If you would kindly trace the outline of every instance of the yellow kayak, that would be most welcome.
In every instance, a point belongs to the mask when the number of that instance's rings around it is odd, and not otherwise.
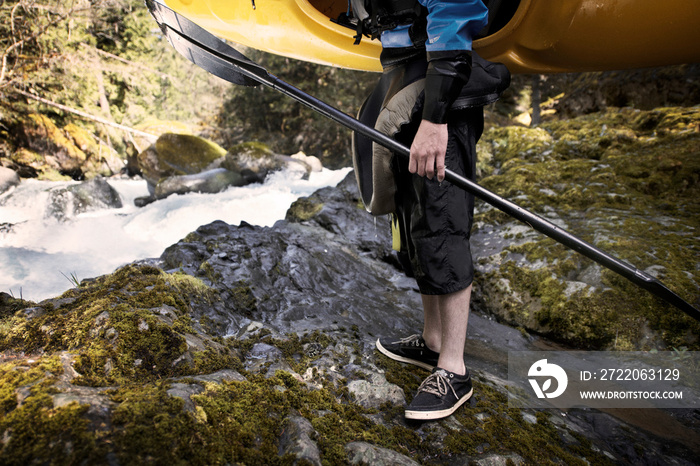
[[[700,62],[700,0],[531,0],[491,1],[484,2],[490,6],[490,24],[474,43],[474,49],[486,59],[505,63],[513,73],[544,73],[623,69]],[[217,36],[235,43],[291,58],[345,68],[380,72],[378,57],[381,49],[379,42],[364,38],[359,45],[354,45],[355,31],[332,21],[347,10],[347,0],[158,0]]]

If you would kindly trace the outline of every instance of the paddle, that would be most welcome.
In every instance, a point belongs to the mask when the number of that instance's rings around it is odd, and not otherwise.
[[[410,149],[337,109],[313,97],[272,75],[264,68],[250,60],[218,38],[186,18],[154,0],[146,0],[147,6],[165,35],[176,50],[195,64],[215,75],[232,83],[250,86],[262,84],[286,95],[344,126],[405,157],[410,156]],[[700,311],[652,276],[619,259],[604,252],[545,219],[491,192],[468,179],[446,169],[445,179],[511,216],[525,223],[549,237],[615,272],[700,321]]]

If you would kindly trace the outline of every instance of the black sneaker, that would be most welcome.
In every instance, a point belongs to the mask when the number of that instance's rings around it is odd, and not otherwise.
[[[469,371],[463,376],[436,367],[430,376],[425,379],[418,389],[417,393],[405,411],[406,419],[426,420],[439,419],[449,416],[472,396],[473,390]]]
[[[437,365],[439,354],[429,349],[421,335],[417,334],[394,341],[389,338],[379,338],[376,343],[376,346],[379,351],[390,358],[401,362],[413,364],[428,370],[433,370]]]

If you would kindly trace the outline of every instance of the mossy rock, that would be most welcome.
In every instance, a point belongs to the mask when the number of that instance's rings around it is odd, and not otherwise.
[[[274,154],[266,144],[254,141],[250,141],[235,145],[228,150],[229,154],[234,157],[248,157],[253,159],[257,159],[269,157]]]
[[[87,159],[81,168],[86,179],[91,179],[100,176],[111,176],[120,172],[125,163],[116,150],[108,145],[98,140],[87,130],[73,123],[69,123],[63,129],[67,136],[72,140],[75,145],[87,155]]]
[[[233,172],[241,173],[248,182],[262,182],[269,173],[280,169],[285,166],[286,162],[284,158],[274,153],[264,144],[257,142],[245,142],[237,145],[229,149],[221,166]]]
[[[145,150],[137,156],[139,167],[146,179],[154,185],[160,180],[166,177],[196,174],[208,168],[216,161],[225,155],[226,151],[215,143],[206,139],[197,136],[186,134],[165,133],[159,137],[154,145]]]
[[[200,172],[207,167],[214,161],[224,156],[227,152],[215,143],[206,139],[197,136],[185,134],[166,133],[160,136],[156,142],[155,146],[158,153],[162,160],[169,166],[175,170],[183,172],[179,174],[191,174]]]
[[[552,221],[604,251],[657,276],[673,290],[697,307],[700,303],[700,273],[696,264],[700,253],[695,234],[700,228],[700,132],[700,109],[666,108],[645,112],[629,109],[614,109],[569,120],[547,122],[538,128],[495,129],[488,132],[483,141],[495,160],[494,174],[484,176],[480,183],[487,188]],[[479,280],[485,305],[508,322],[578,347],[592,348],[643,349],[674,347],[700,348],[700,325],[696,321],[637,287],[623,278],[543,236],[514,223],[504,213],[484,207],[476,217],[477,225],[493,228],[505,245],[502,249],[477,258],[482,275]],[[551,141],[532,151],[530,139],[545,141],[542,131],[551,135]]]
[[[63,129],[66,134],[79,149],[90,156],[97,154],[99,150],[99,145],[98,143],[91,133],[84,129],[73,123],[68,123]]]
[[[196,136],[185,134],[166,133],[160,136],[156,142],[155,146],[158,153],[162,160],[169,166],[182,174],[190,174],[197,173],[207,167],[214,161],[224,156],[226,151],[215,143],[206,139]]]
[[[41,154],[47,165],[75,178],[82,176],[81,166],[87,159],[86,153],[77,146],[70,137],[66,135],[64,131],[58,128],[48,116],[41,114],[31,114],[22,121],[19,127],[19,137],[23,146],[36,153]],[[42,161],[37,159],[30,165],[38,169],[43,169],[43,166],[35,166]]]
[[[292,203],[286,214],[285,218],[287,221],[298,222],[302,222],[308,220],[316,215],[323,209],[324,203],[319,200],[320,199],[309,197],[308,197],[298,199]]]
[[[151,381],[160,378],[194,373],[198,354],[203,351],[217,354],[222,348],[209,337],[199,334],[192,325],[189,308],[192,299],[216,300],[216,293],[195,278],[177,274],[169,275],[156,268],[145,266],[128,266],[110,275],[85,283],[80,287],[67,292],[58,300],[50,300],[16,313],[0,329],[0,351],[24,352],[28,353],[68,351],[76,353],[74,368],[81,374],[80,380],[83,384],[101,386],[117,383],[129,383]],[[236,364],[234,358],[224,352],[217,359],[227,366]],[[203,341],[202,345],[195,345],[193,341]],[[223,367],[210,367],[215,371]]]

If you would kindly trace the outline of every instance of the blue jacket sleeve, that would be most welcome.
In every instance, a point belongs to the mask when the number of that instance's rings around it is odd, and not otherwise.
[[[488,10],[481,0],[419,0],[422,5],[428,9],[426,46],[428,63],[425,90],[425,102],[422,117],[434,123],[444,123],[447,111],[457,97],[469,78],[471,70],[471,60],[472,38],[487,24]]]

